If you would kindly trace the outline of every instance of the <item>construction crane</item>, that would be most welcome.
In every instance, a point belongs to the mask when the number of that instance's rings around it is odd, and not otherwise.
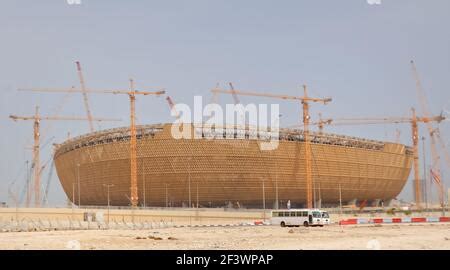
[[[235,91],[235,89],[232,83],[230,82],[229,81],[230,90],[231,90],[234,102],[235,105],[240,104],[241,104],[241,103]],[[241,116],[240,122],[241,122],[243,126],[247,126],[247,123],[245,121],[245,117],[246,116],[242,115]]]
[[[239,104],[241,103],[235,91],[233,84],[230,81],[229,84],[232,94],[233,98],[235,104]]]
[[[395,132],[395,141],[396,143],[400,143],[400,141],[401,131],[398,129],[396,129]]]
[[[420,180],[419,163],[418,142],[419,138],[418,123],[427,123],[435,122],[439,123],[445,120],[445,117],[441,115],[437,116],[425,117],[419,117],[417,116],[414,108],[411,108],[412,113],[412,117],[391,117],[369,118],[338,118],[331,120],[333,121],[328,124],[333,125],[357,125],[380,124],[391,124],[410,123],[411,125],[412,136],[413,152],[414,183],[414,191],[415,193],[414,198],[417,206],[420,207],[422,202],[421,185]]]
[[[79,61],[76,61],[77,71],[80,83],[82,93],[83,97],[84,104],[87,114],[88,123],[89,123],[90,132],[94,132],[93,118],[90,110],[86,88],[84,78],[82,71],[81,66]]]
[[[213,103],[217,104],[218,102],[218,94],[214,92],[213,91],[212,96],[209,103],[213,104]],[[215,87],[215,89],[219,89],[220,87],[220,83],[217,83]]]
[[[16,208],[17,208],[19,203],[19,199],[17,195],[17,192],[13,192],[12,189],[13,185],[14,186],[21,175],[21,172],[26,171],[26,175],[28,176],[28,161],[27,161],[23,164],[24,166],[20,168],[19,173],[13,181],[12,180],[8,186],[8,194],[15,204]],[[27,183],[28,177],[27,178],[25,182]]]
[[[31,177],[30,177],[33,171],[33,165],[31,166],[29,166],[29,160],[26,160],[25,165],[26,163],[26,173],[25,184],[19,197],[18,201],[19,203],[23,201],[23,200],[25,196],[25,207],[29,207],[31,199],[31,193],[30,189],[31,181]]]
[[[54,161],[52,161],[48,172],[47,183],[46,181],[44,196],[42,203],[44,205],[48,205],[48,195],[52,178],[54,169]]]
[[[170,109],[173,115],[174,114],[177,120],[178,118],[179,120],[180,116],[178,112],[177,112],[175,108],[175,104],[169,95],[168,97],[167,95],[166,100],[168,103]]]
[[[305,144],[305,156],[306,178],[306,203],[308,208],[313,208],[313,189],[312,176],[311,151],[309,133],[309,125],[310,121],[309,108],[311,102],[319,102],[325,104],[333,100],[330,98],[317,98],[309,97],[307,91],[306,85],[303,85],[304,96],[296,96],[261,93],[236,90],[233,88],[231,91],[215,88],[210,91],[213,93],[220,93],[236,95],[252,96],[261,97],[266,97],[287,100],[293,100],[298,101],[302,104],[303,114],[303,121]]]
[[[41,120],[52,120],[65,121],[69,120],[74,121],[84,121],[89,120],[85,118],[75,117],[49,116],[41,116],[39,113],[39,106],[36,106],[34,116],[22,116],[12,115],[8,116],[14,121],[23,120],[29,120],[33,121],[33,132],[34,136],[33,153],[33,165],[34,183],[31,185],[34,187],[35,205],[37,207],[39,207],[41,202],[40,195],[41,175],[40,154],[40,124]],[[120,119],[109,119],[96,118],[91,121],[120,121]]]
[[[438,127],[434,129],[432,123],[427,123],[427,128],[429,132],[432,158],[432,162],[430,172],[432,177],[438,185],[438,189],[440,200],[442,207],[444,206],[444,189],[443,184],[441,180],[440,167],[440,157],[436,145],[436,141],[439,143],[445,158],[447,162],[448,167],[450,168],[450,154],[446,150],[446,146],[440,135],[440,131]],[[417,69],[413,60],[412,59],[410,63],[415,82],[418,98],[421,108],[422,112],[425,116],[429,116],[430,112],[426,96],[424,91],[422,85]]]
[[[314,122],[310,122],[310,126],[311,125],[317,126],[319,130],[319,134],[323,134],[323,131],[325,127],[325,125],[331,125],[333,121],[334,120],[330,118],[326,119],[323,119],[321,113],[319,113],[319,120]],[[300,126],[298,125],[293,125],[289,127],[287,128],[297,128]],[[302,127],[303,127],[303,125],[299,125]]]
[[[159,96],[165,94],[165,90],[159,88],[157,92],[139,91],[135,90],[133,78],[129,80],[130,86],[130,90],[112,90],[100,89],[96,90],[90,89],[86,89],[85,93],[128,95],[130,102],[130,172],[130,201],[132,206],[136,207],[138,203],[137,171],[137,145],[135,115],[135,107],[136,95],[154,95]],[[49,92],[54,93],[81,92],[84,90],[72,89],[47,89],[49,88],[39,89],[36,88],[32,89],[17,89],[20,91]]]
[[[331,119],[322,119],[322,115],[323,114],[319,113],[319,121],[317,123],[319,130],[319,134],[322,134],[323,133],[324,125],[327,124],[331,124],[333,120]]]

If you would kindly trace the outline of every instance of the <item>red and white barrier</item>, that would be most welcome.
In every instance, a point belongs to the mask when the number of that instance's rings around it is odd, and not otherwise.
[[[395,224],[402,223],[427,223],[446,222],[450,222],[450,217],[396,217],[394,218],[352,218],[344,220],[339,221],[339,225],[346,225],[369,224],[386,224],[397,223]]]

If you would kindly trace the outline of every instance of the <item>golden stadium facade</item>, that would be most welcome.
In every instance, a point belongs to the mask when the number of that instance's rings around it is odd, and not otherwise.
[[[306,201],[305,160],[303,133],[299,130],[281,129],[278,149],[270,151],[261,149],[262,139],[249,139],[248,136],[240,139],[229,139],[222,137],[211,139],[204,134],[198,139],[174,139],[171,134],[171,124],[138,126],[137,137],[137,166],[139,205],[181,207],[190,204],[205,207],[220,207],[232,204],[243,207],[272,208],[276,201],[284,203],[290,200],[293,207],[305,205]],[[386,202],[396,197],[404,186],[410,173],[413,156],[411,148],[404,145],[331,134],[311,133],[312,169],[315,199],[321,201],[322,205],[338,205],[341,199],[344,204],[353,201]],[[117,128],[88,134],[68,140],[57,147],[54,157],[57,173],[63,188],[69,199],[80,205],[104,205],[108,204],[106,184],[110,186],[110,205],[121,206],[128,206],[130,193],[130,128]]]

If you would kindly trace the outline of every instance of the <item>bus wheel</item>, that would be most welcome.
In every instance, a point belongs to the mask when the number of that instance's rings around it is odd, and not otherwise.
[[[280,223],[281,227],[285,227],[286,225],[284,221],[283,221]]]
[[[306,221],[302,224],[306,227],[310,226],[308,225],[310,224]]]

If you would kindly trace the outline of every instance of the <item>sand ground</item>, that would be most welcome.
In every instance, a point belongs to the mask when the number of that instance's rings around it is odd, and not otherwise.
[[[95,230],[73,231],[21,232],[12,232],[0,233],[0,249],[76,249],[93,250],[116,249],[142,249],[146,250],[159,249],[292,249],[296,250],[305,249],[426,249],[450,249],[450,223],[434,224],[403,224],[346,226],[332,225],[324,227],[309,227],[283,228],[275,226],[227,227],[169,228],[146,230]]]

